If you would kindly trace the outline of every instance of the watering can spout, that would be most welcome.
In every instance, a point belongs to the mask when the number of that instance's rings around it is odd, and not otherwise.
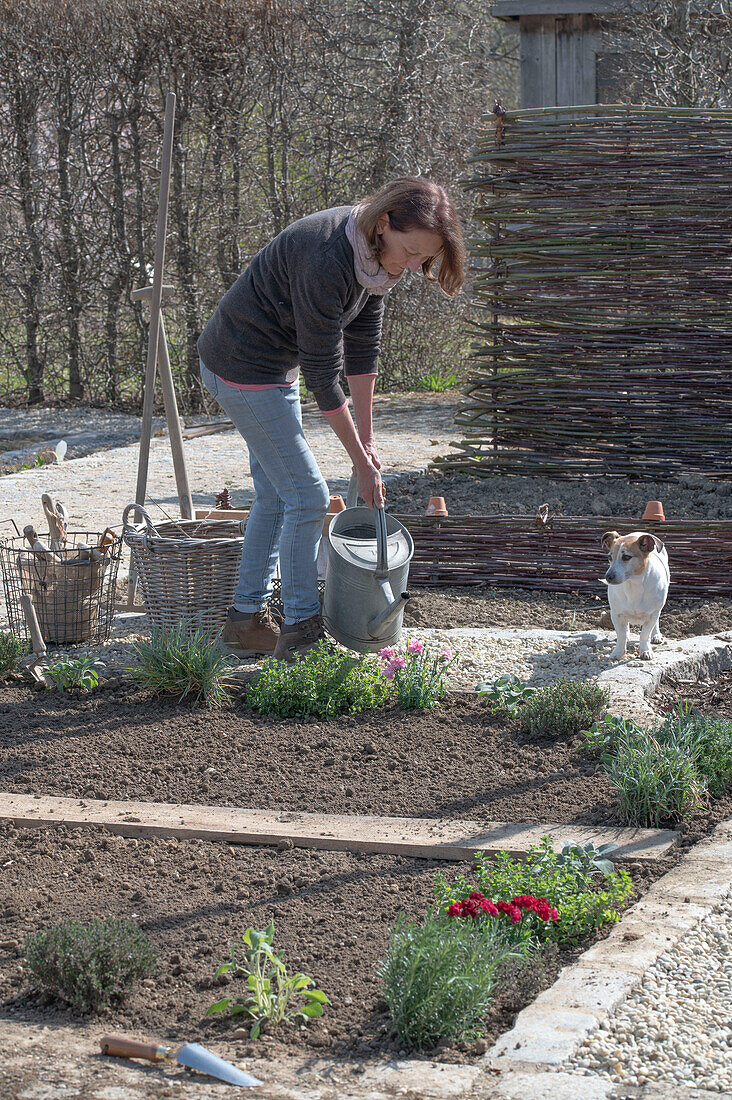
[[[377,638],[384,628],[390,625],[403,609],[411,597],[409,592],[402,592],[398,598],[387,604],[386,608],[368,622],[368,630],[371,637]],[[389,597],[391,600],[391,592],[389,589]]]

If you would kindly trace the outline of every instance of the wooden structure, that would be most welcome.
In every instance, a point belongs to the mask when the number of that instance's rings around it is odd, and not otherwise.
[[[495,132],[489,128],[476,150],[471,188],[479,194],[474,216],[485,232],[474,244],[473,255],[485,264],[473,287],[477,306],[475,369],[466,386],[468,400],[455,419],[466,431],[458,453],[435,460],[440,469],[483,476],[511,473],[563,478],[611,476],[672,482],[689,471],[725,481],[732,477],[732,272],[729,261],[732,226],[729,185],[732,174],[732,110],[599,106],[500,111]]]
[[[521,108],[584,105],[607,102],[617,97],[612,90],[612,59],[602,56],[599,17],[611,13],[617,5],[612,0],[496,0],[490,13],[520,33]]]

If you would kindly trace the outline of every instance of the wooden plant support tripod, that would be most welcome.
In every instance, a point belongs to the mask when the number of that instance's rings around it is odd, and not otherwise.
[[[162,313],[162,299],[172,295],[174,288],[163,283],[176,96],[169,92],[166,99],[153,279],[152,285],[132,291],[132,300],[145,300],[150,302],[150,319],[135,502],[144,506],[146,495],[152,425],[156,369],[159,373],[172,455],[181,516],[184,520],[195,518],[185,461],[182,435]],[[137,579],[131,567],[128,585],[128,611],[134,607]]]

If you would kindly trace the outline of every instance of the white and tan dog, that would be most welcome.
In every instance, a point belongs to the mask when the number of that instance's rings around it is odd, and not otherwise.
[[[667,552],[662,542],[652,534],[645,532],[634,532],[621,537],[617,531],[607,531],[602,538],[602,546],[608,553],[610,564],[603,580],[607,583],[611,618],[617,635],[616,645],[610,655],[611,659],[620,659],[625,655],[630,624],[640,627],[639,654],[641,659],[648,660],[652,658],[651,642],[658,645],[664,641],[659,628],[660,613],[667,599],[670,578]]]

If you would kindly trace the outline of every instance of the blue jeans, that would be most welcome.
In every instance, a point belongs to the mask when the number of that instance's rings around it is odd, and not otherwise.
[[[233,603],[237,610],[252,613],[264,607],[272,592],[272,580],[279,556],[285,621],[288,625],[306,619],[320,611],[317,580],[317,556],[324,520],[329,504],[329,491],[303,433],[298,382],[286,387],[255,391],[235,389],[216,377],[201,361],[201,380],[246,441],[256,496],[247,522],[238,583]]]

